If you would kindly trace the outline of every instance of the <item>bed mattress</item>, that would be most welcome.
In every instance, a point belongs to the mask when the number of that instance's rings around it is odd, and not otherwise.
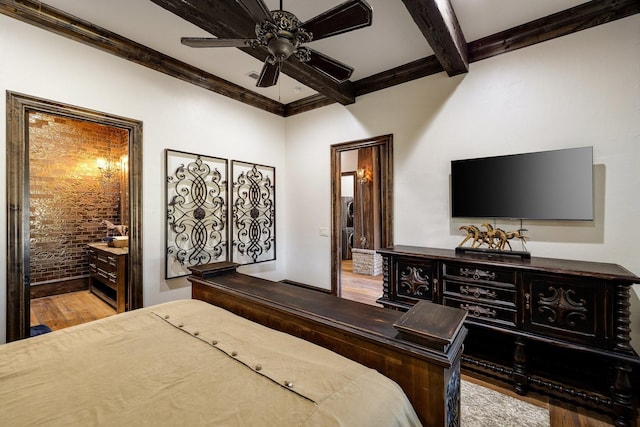
[[[316,345],[249,321],[220,308],[197,300],[181,300],[120,314],[104,319],[0,346],[0,426],[44,425],[49,426],[143,426],[147,425],[224,426],[419,426],[420,422],[404,393],[396,383],[375,371]]]

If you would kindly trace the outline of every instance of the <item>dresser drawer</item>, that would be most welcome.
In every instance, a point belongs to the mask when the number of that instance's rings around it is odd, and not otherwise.
[[[510,285],[503,285],[503,286],[487,284],[484,282],[480,282],[445,279],[443,282],[444,294],[486,303],[503,305],[515,309],[517,300],[515,287]]]
[[[517,322],[517,315],[516,310],[505,307],[483,303],[479,301],[447,295],[444,295],[443,304],[453,307],[460,308],[467,310],[468,314],[467,320],[499,325],[502,326],[515,327]]]
[[[443,273],[445,277],[462,278],[476,281],[491,282],[497,282],[515,285],[517,277],[515,271],[489,267],[485,266],[475,267],[468,264],[463,265],[455,263],[443,263]]]

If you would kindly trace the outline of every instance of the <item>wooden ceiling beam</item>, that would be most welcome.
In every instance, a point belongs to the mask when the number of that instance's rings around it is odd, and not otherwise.
[[[227,0],[150,0],[154,3],[219,38],[255,38],[255,23],[235,2]],[[284,62],[282,69],[284,73],[310,88],[343,105],[355,103],[355,91],[350,81],[338,83],[311,67],[294,59]],[[263,48],[239,48],[263,63],[269,55],[267,50]]]
[[[0,0],[0,13],[73,40],[163,73],[230,98],[278,115],[284,116],[284,108],[282,104],[204,71],[104,29],[65,13],[38,1],[24,0],[17,1],[7,0]]]
[[[640,0],[594,0],[574,7],[483,38],[469,43],[469,62],[474,62],[518,49],[607,23],[629,16],[640,13]]]
[[[322,93],[284,105],[194,67],[174,59],[82,20],[34,0],[0,0],[0,13],[85,44],[231,98],[281,116],[289,116],[333,104],[336,100]],[[595,0],[472,42],[468,44],[469,63],[477,61],[524,47],[640,13],[640,0]],[[415,79],[440,72],[444,68],[431,56],[351,83],[353,98]],[[222,1],[205,1],[202,7],[210,7],[208,13],[219,13],[217,8],[225,6]],[[195,9],[193,19],[202,19]],[[174,0],[177,6],[185,1]],[[246,19],[245,27],[252,23]]]
[[[467,44],[451,4],[449,0],[403,0],[404,4],[418,27],[431,47],[440,63],[449,76],[461,74],[468,72],[468,61]]]

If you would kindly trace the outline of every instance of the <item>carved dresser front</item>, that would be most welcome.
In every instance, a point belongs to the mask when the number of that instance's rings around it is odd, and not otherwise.
[[[610,413],[616,425],[629,425],[634,416],[632,378],[633,369],[638,370],[640,359],[630,344],[630,287],[640,279],[624,268],[615,264],[542,258],[521,259],[507,256],[470,253],[461,254],[451,250],[404,246],[395,246],[377,251],[383,256],[383,296],[377,301],[386,307],[405,310],[422,300],[464,309],[468,312],[465,323],[469,330],[463,357],[463,369],[511,383],[518,393],[525,394],[530,390],[568,399],[583,405]]]

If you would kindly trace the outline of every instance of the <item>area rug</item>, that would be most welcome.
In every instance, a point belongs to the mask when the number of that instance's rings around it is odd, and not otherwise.
[[[30,337],[34,337],[35,336],[40,335],[51,332],[52,331],[47,325],[43,324],[38,324],[40,325],[31,326],[30,329]]]
[[[462,380],[461,385],[461,427],[550,427],[550,419],[548,410],[503,394],[471,382]]]

